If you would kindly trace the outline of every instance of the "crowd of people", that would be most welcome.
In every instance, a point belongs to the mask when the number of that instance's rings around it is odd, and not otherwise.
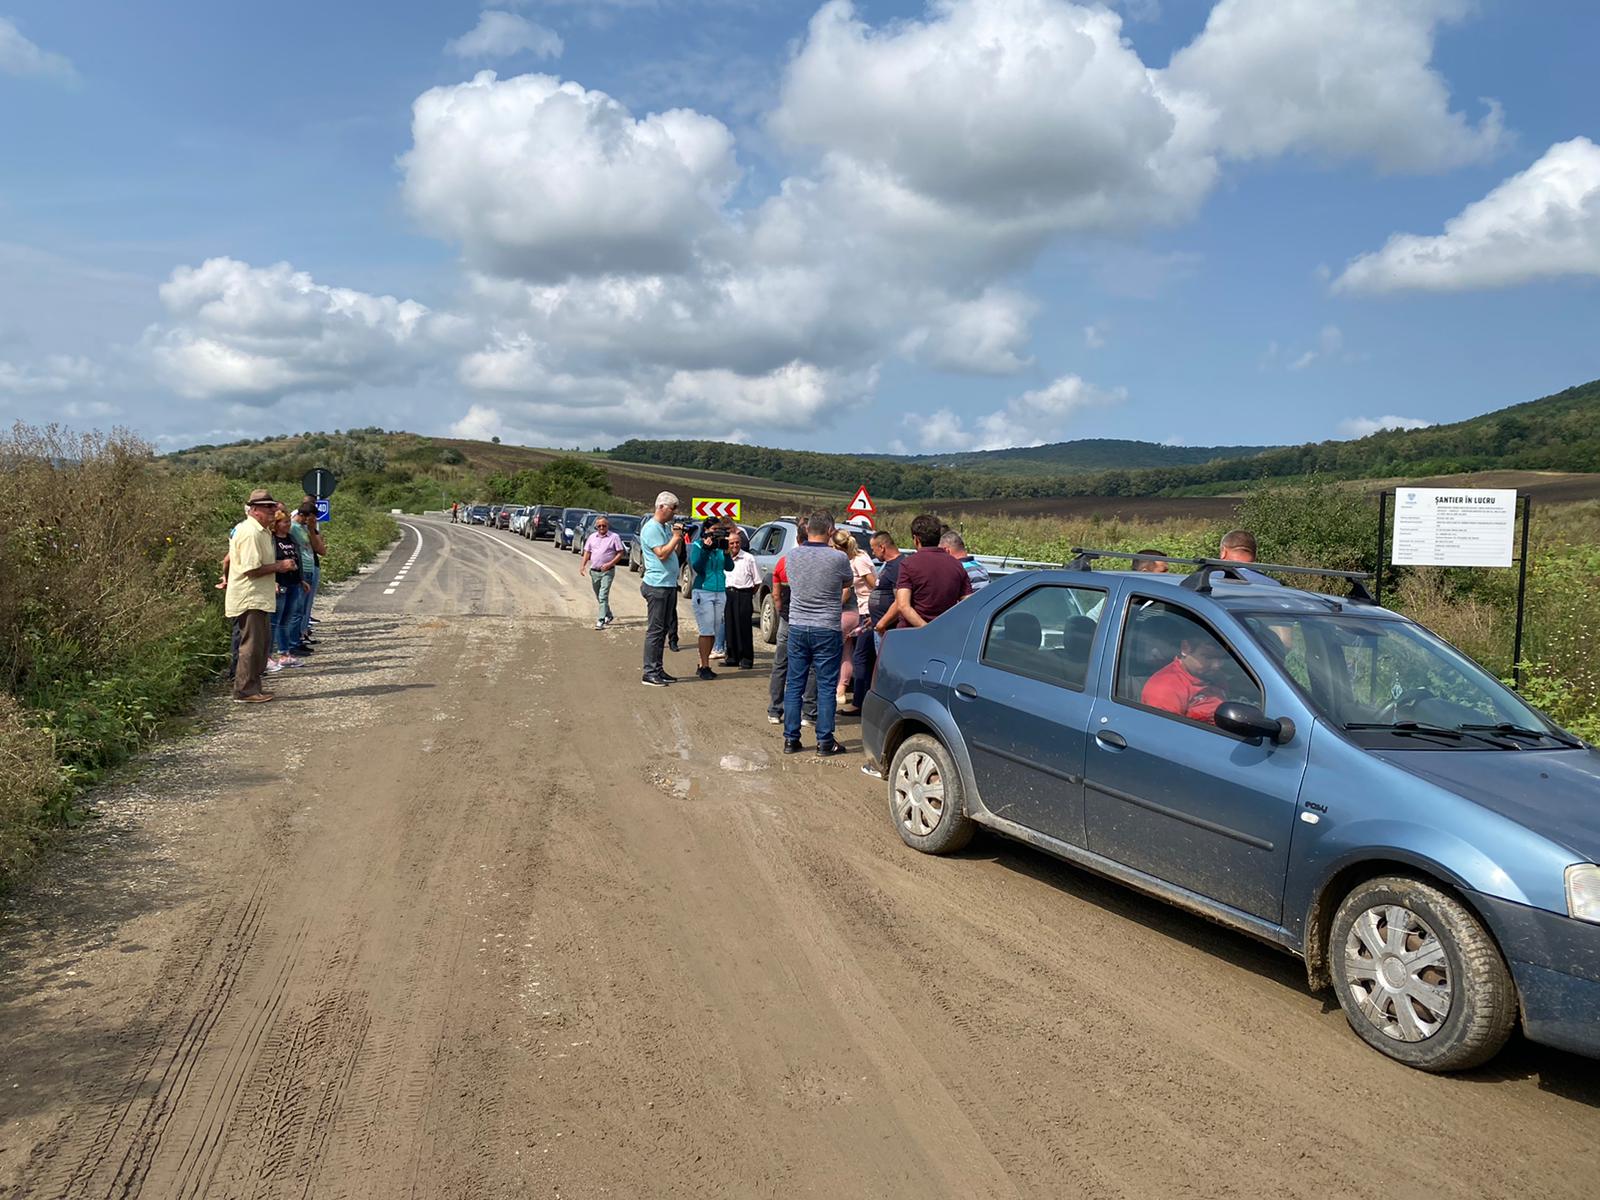
[[[986,567],[967,551],[963,536],[927,513],[913,519],[910,529],[917,553],[903,554],[892,533],[836,526],[831,513],[819,510],[799,518],[803,540],[776,561],[772,577],[777,616],[776,641],[768,688],[768,721],[781,726],[785,754],[801,752],[803,727],[815,728],[815,752],[826,758],[846,752],[836,736],[838,716],[860,713],[885,635],[897,627],[914,628],[925,625],[991,583]],[[697,679],[716,679],[713,659],[741,670],[753,669],[753,603],[762,581],[756,558],[744,548],[742,531],[730,522],[707,524],[691,537],[689,524],[677,519],[678,497],[662,491],[640,533],[644,565],[641,593],[647,608],[641,683],[660,688],[679,681],[665,669],[665,651],[677,651],[678,580],[686,562],[691,576],[691,606],[698,636]],[[1184,644],[1151,682],[1144,702],[1208,719],[1218,704],[1203,678],[1208,648]],[[609,581],[624,548],[601,520],[583,548],[582,571],[591,578],[599,607],[596,629],[610,625]],[[1243,565],[1256,561],[1256,541],[1247,530],[1233,530],[1221,540],[1220,559],[1240,564],[1239,575],[1254,582],[1278,582]],[[1134,571],[1166,574],[1170,561],[1163,550],[1146,547],[1133,556]],[[868,545],[859,543],[857,533],[870,533]]]
[[[235,701],[261,704],[275,698],[262,687],[264,678],[287,668],[298,667],[315,649],[313,606],[318,589],[321,557],[327,550],[317,522],[315,499],[308,496],[292,511],[263,489],[256,489],[247,499],[244,518],[232,529],[217,588],[224,591],[224,612],[232,627],[232,651],[229,674]]]

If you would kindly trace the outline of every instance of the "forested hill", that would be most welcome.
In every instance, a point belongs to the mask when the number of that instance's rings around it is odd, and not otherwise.
[[[1599,379],[1556,394],[1455,423],[1407,431],[1385,431],[1361,439],[1312,443],[1198,464],[1046,474],[937,467],[924,460],[840,455],[702,441],[626,441],[610,452],[611,459],[754,475],[803,486],[842,490],[869,483],[875,496],[890,499],[1027,497],[1085,495],[1155,495],[1182,489],[1318,473],[1349,479],[1439,475],[1498,469],[1600,472],[1600,383]]]
[[[994,474],[1069,474],[1117,469],[1122,470],[1209,463],[1216,460],[1249,458],[1274,447],[1258,446],[1180,446],[1121,439],[1082,439],[1034,446],[994,450],[899,456],[872,456],[886,460]]]

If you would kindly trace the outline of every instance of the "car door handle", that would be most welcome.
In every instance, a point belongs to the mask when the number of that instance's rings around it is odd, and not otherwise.
[[[978,691],[975,686],[968,683],[962,683],[955,686],[954,690],[957,695],[965,699],[976,699],[979,695]]]
[[[1128,745],[1127,740],[1121,735],[1111,730],[1104,730],[1096,733],[1095,739],[1102,747],[1119,750],[1126,749]]]

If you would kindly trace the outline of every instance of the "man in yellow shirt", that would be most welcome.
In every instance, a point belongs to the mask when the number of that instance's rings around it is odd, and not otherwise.
[[[239,648],[234,683],[234,700],[258,704],[274,698],[262,690],[261,681],[270,648],[270,616],[276,609],[276,574],[295,568],[293,560],[277,560],[269,528],[278,504],[265,489],[257,489],[248,497],[246,517],[230,533],[228,581],[225,596],[225,615],[234,623]]]

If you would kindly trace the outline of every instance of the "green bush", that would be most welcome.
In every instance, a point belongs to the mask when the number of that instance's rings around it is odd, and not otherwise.
[[[74,794],[142,748],[227,667],[229,634],[215,582],[231,528],[242,518],[249,489],[264,485],[291,504],[300,496],[298,482],[225,478],[205,470],[176,470],[154,457],[151,447],[127,435],[78,435],[19,426],[0,440],[0,881],[26,858],[40,831],[77,819]],[[398,535],[393,517],[356,498],[337,505],[335,522],[328,527],[322,577],[330,583],[345,578]]]

